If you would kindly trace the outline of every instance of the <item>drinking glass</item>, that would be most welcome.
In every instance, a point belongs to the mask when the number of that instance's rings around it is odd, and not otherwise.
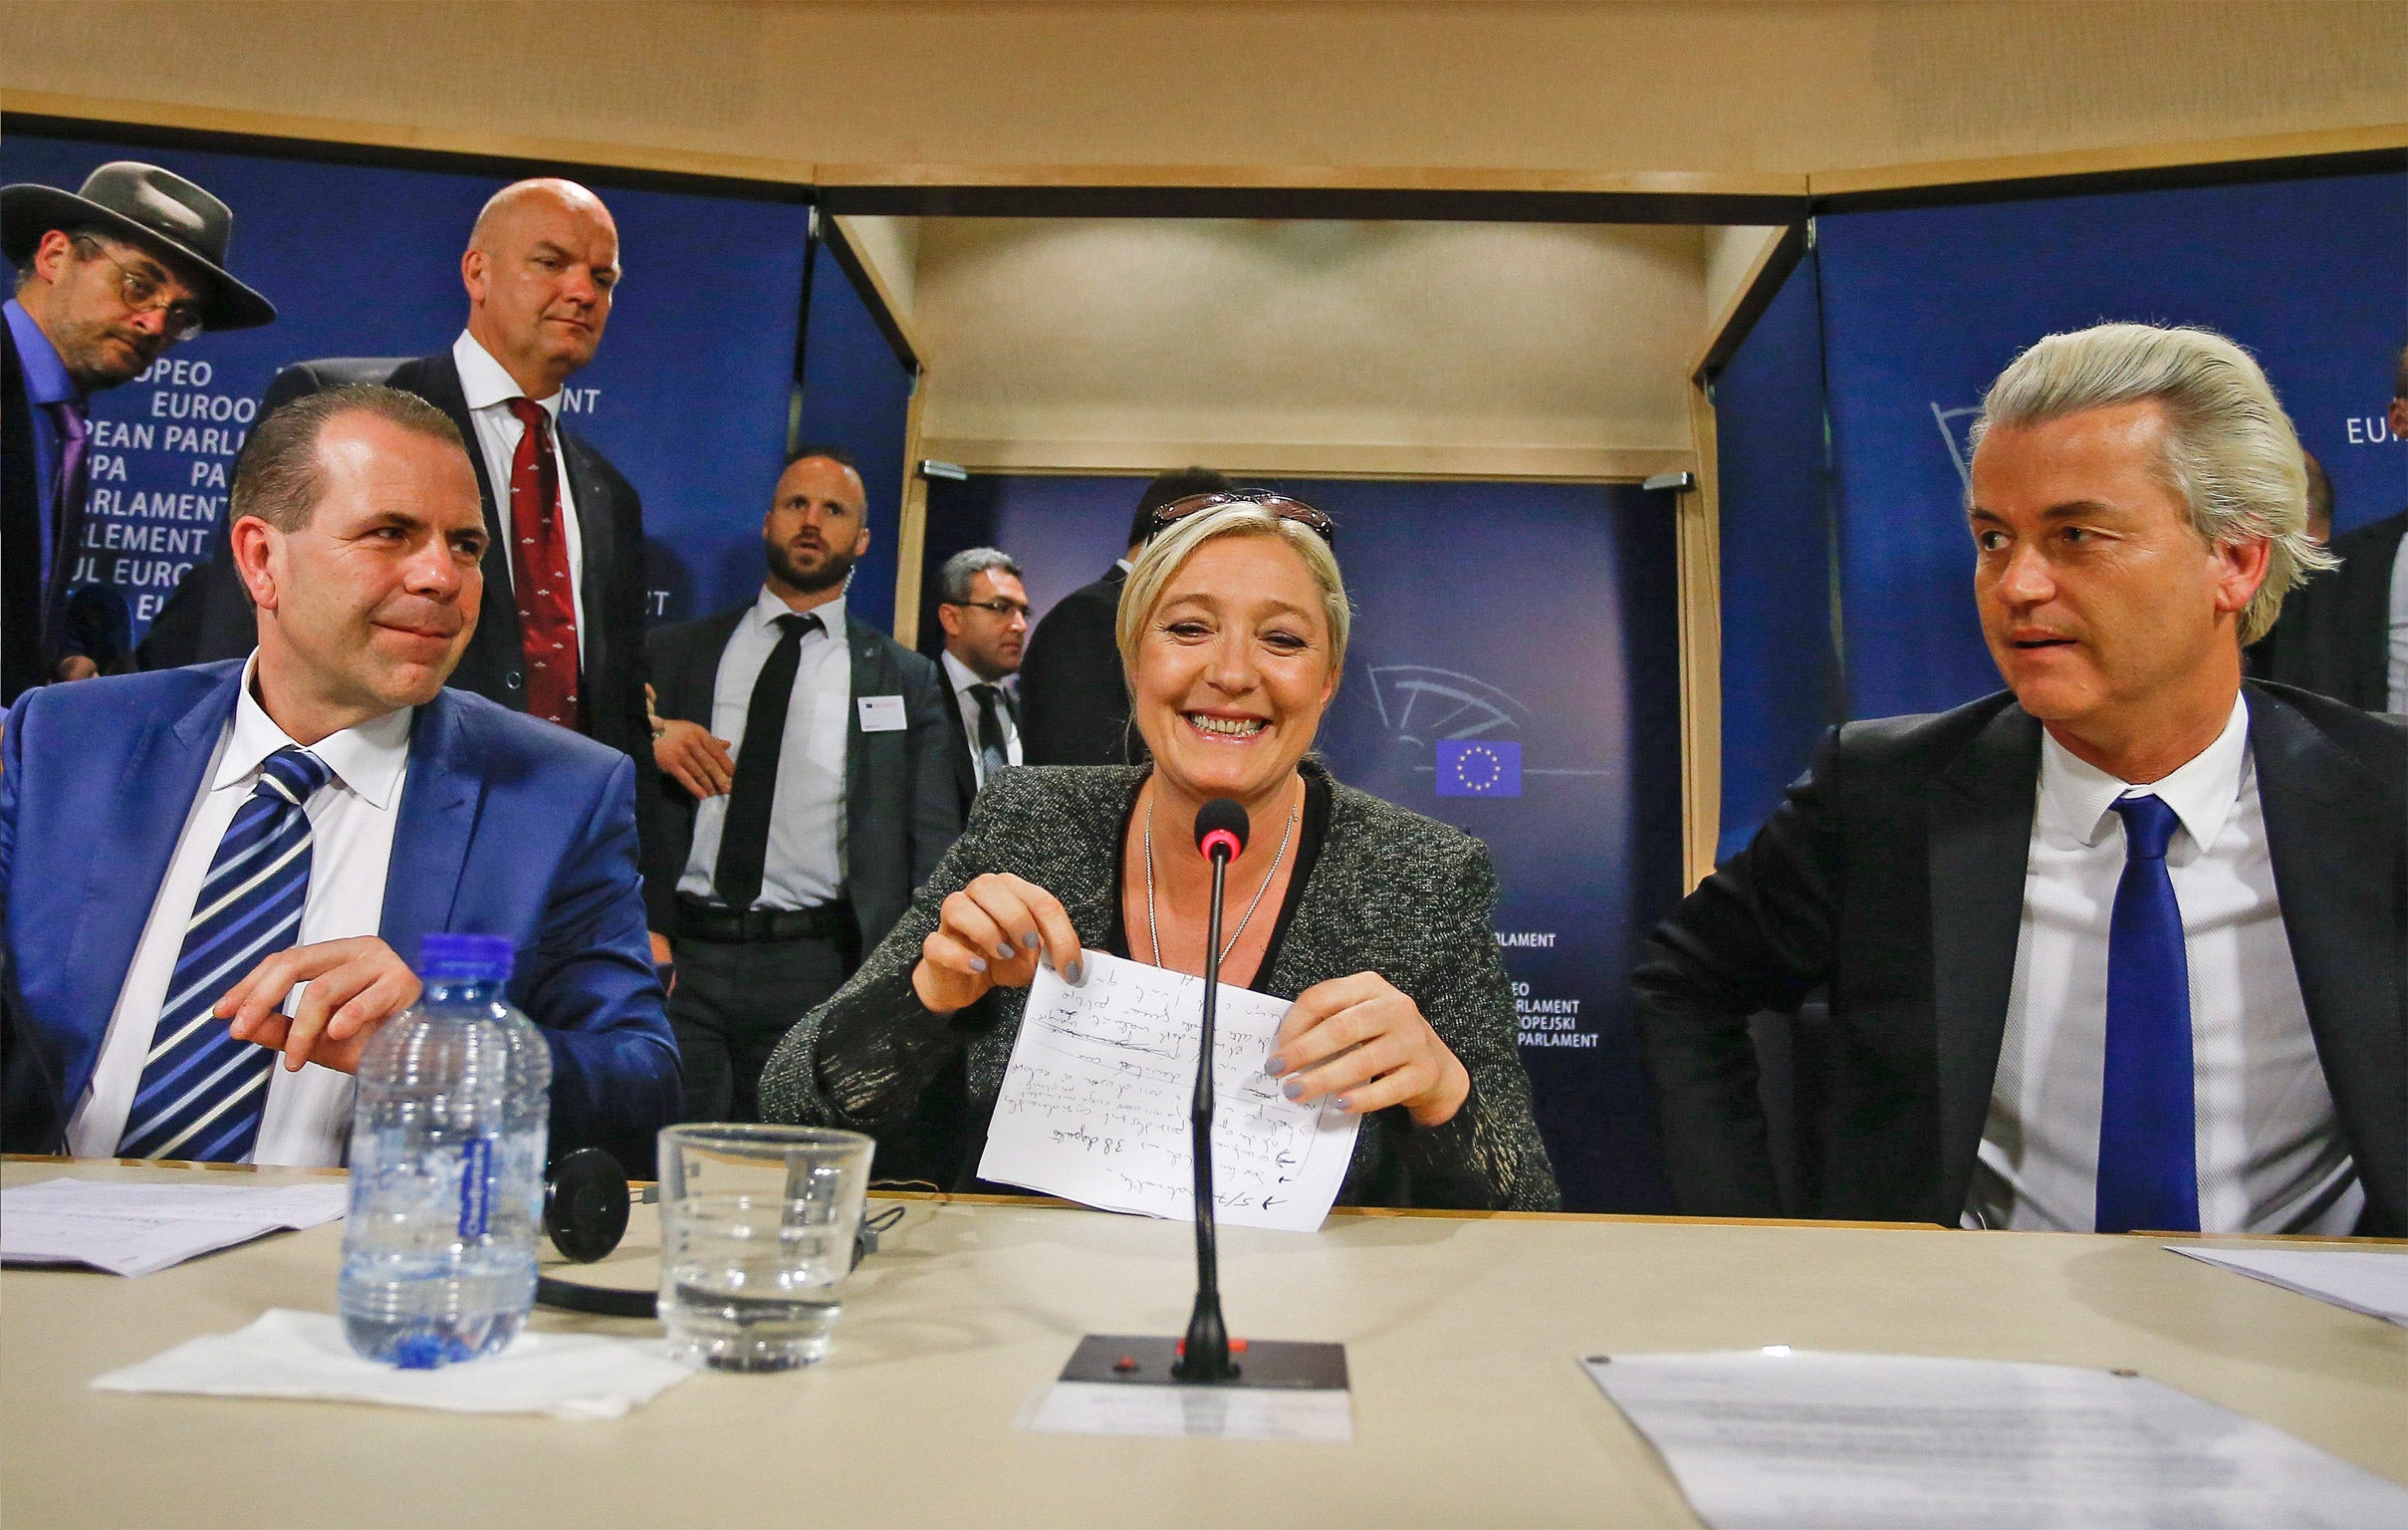
[[[816,1363],[828,1354],[865,1200],[874,1141],[856,1133],[790,1126],[693,1124],[664,1129],[659,1136],[661,1248],[659,1310],[674,1356],[689,1364],[742,1372],[780,1371]]]

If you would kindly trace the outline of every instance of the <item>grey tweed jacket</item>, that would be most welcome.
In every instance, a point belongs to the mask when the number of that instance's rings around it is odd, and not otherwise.
[[[1410,997],[1471,1075],[1471,1095],[1454,1119],[1437,1128],[1418,1128],[1400,1108],[1364,1120],[1340,1203],[1480,1209],[1549,1210],[1560,1206],[1559,1190],[1534,1119],[1509,984],[1491,928],[1498,882],[1484,845],[1448,826],[1331,781],[1327,834],[1262,991],[1288,999],[1324,980],[1373,970]],[[1101,949],[1110,935],[1122,826],[1147,767],[1028,767],[1002,772],[981,792],[966,829],[899,922],[841,990],[789,1031],[760,1078],[763,1119],[878,1132],[907,1120],[927,1083],[965,1046],[972,1128],[987,1121],[1002,1082],[1025,1003],[1026,989],[999,989],[955,1016],[936,1017],[918,1003],[909,978],[944,898],[984,873],[1011,872],[1049,890],[1062,901],[1084,945]]]

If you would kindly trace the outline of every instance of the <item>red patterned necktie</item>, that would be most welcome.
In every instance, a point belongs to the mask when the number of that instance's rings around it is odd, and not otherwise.
[[[512,567],[527,668],[527,712],[572,729],[580,728],[580,649],[566,532],[561,525],[558,464],[549,433],[550,418],[540,404],[522,396],[507,401],[523,428],[511,468]]]

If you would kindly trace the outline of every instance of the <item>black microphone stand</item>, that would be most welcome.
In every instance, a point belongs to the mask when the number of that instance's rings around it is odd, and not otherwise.
[[[1345,1391],[1348,1381],[1343,1345],[1284,1340],[1231,1340],[1224,1323],[1219,1294],[1212,1131],[1215,1111],[1215,1039],[1227,870],[1243,849],[1248,826],[1243,808],[1232,800],[1216,799],[1198,811],[1197,845],[1212,867],[1205,975],[1191,1116],[1197,1291],[1185,1337],[1096,1334],[1085,1335],[1061,1375],[1062,1382],[1304,1391]],[[1235,1352],[1245,1355],[1244,1371],[1231,1360]]]
[[[1199,1036],[1199,1057],[1191,1110],[1193,1142],[1194,1218],[1199,1286],[1179,1361],[1171,1371],[1181,1382],[1214,1383],[1236,1379],[1240,1369],[1233,1364],[1219,1297],[1212,1142],[1214,1111],[1214,1046],[1226,873],[1231,858],[1226,836],[1212,846],[1206,970]]]

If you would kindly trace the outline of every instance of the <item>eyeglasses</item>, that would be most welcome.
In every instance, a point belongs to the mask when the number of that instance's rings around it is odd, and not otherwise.
[[[165,285],[150,274],[128,267],[98,240],[88,236],[80,236],[74,241],[79,251],[88,257],[96,254],[117,268],[120,279],[120,297],[128,310],[136,315],[165,310],[164,333],[169,344],[180,344],[200,334],[204,327],[202,312],[197,302],[169,299]]]
[[[1190,495],[1157,508],[1152,515],[1149,536],[1158,535],[1179,520],[1198,513],[1237,504],[1254,505],[1279,518],[1304,525],[1333,546],[1335,527],[1329,516],[1317,507],[1273,491],[1258,489],[1239,489]]]
[[[1008,621],[1015,615],[1025,620],[1033,616],[1033,607],[1029,604],[1000,597],[983,601],[969,602],[943,602],[957,607],[978,609]]]

